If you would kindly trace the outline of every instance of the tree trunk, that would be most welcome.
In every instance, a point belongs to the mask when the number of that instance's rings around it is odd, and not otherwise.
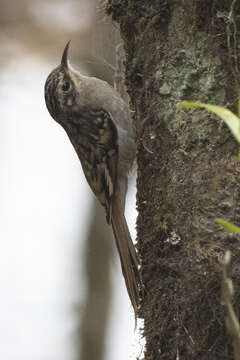
[[[226,106],[236,112],[239,79],[240,15],[240,3],[235,0],[185,0],[180,1],[156,0],[108,0],[106,4],[107,13],[119,23],[126,52],[126,81],[138,130],[138,156],[137,204],[139,213],[137,223],[138,248],[142,263],[142,274],[145,290],[139,315],[144,318],[144,335],[146,339],[145,359],[232,359],[232,342],[225,328],[224,310],[221,304],[221,269],[219,261],[228,248],[232,253],[231,275],[235,286],[235,311],[239,302],[240,277],[239,240],[221,229],[214,219],[219,216],[240,226],[240,206],[239,173],[237,161],[238,148],[231,134],[219,119],[201,110],[183,110],[177,105],[183,100],[204,102]]]
[[[84,259],[85,259],[87,293],[85,301],[84,311],[82,311],[82,315],[80,331],[80,344],[79,359],[84,360],[103,360],[105,355],[105,340],[107,331],[109,316],[109,309],[111,305],[112,291],[110,275],[111,260],[113,255],[113,243],[111,229],[107,226],[104,213],[100,204],[95,200],[93,204],[91,213],[92,215],[87,237],[86,242]]]

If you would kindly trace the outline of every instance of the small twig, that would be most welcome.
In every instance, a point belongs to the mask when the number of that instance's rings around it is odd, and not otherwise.
[[[106,68],[110,69],[114,72],[115,71],[115,67],[111,64],[107,62],[108,61],[103,58],[104,57],[98,56],[97,56],[92,57],[96,59],[96,61],[90,60],[84,61],[89,64],[93,64],[95,65],[100,63],[101,62]]]
[[[232,306],[232,300],[234,292],[232,280],[228,277],[227,272],[231,259],[231,255],[230,251],[227,251],[222,261],[222,302],[226,309],[227,314],[226,317],[226,326],[229,332],[233,338],[234,356],[234,360],[240,360],[240,326],[237,318]]]
[[[192,337],[189,333],[186,327],[183,325],[183,328],[191,341],[194,346],[195,343]]]

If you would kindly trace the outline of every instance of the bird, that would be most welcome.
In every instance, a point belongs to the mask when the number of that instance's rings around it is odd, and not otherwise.
[[[126,196],[128,184],[128,174],[132,167],[135,157],[136,151],[135,132],[130,110],[128,105],[111,85],[104,81],[95,77],[89,77],[81,74],[71,66],[68,57],[70,41],[66,44],[63,52],[60,65],[51,71],[46,80],[44,89],[46,106],[53,119],[64,128],[77,154],[87,181],[93,192],[105,210],[107,223],[111,225],[114,235],[117,249],[119,254],[122,271],[130,300],[135,313],[135,320],[139,308],[141,284],[140,265],[139,258],[131,237],[124,213]]]

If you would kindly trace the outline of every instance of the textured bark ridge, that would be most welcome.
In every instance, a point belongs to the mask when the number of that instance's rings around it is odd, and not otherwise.
[[[240,211],[239,168],[237,162],[238,147],[231,134],[221,121],[203,110],[183,110],[177,105],[183,100],[204,102],[226,106],[236,112],[239,78],[240,17],[240,5],[238,1],[203,1],[193,0],[177,1],[109,0],[106,4],[107,11],[120,26],[126,52],[126,81],[139,134],[138,139],[138,185],[137,204],[139,214],[137,222],[138,247],[142,263],[142,275],[145,286],[145,293],[141,308],[141,315],[145,321],[143,332],[147,341],[145,359],[232,359],[232,340],[226,331],[223,307],[221,303],[221,272],[219,261],[228,248],[232,251],[231,275],[235,288],[235,309],[237,313],[240,296],[240,244],[238,238],[223,231],[214,221],[217,216],[240,225]]]

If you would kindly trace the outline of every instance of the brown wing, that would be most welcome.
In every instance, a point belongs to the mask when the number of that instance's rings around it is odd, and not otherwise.
[[[76,121],[76,117],[71,124],[71,135],[67,128],[65,128],[69,136],[80,159],[85,176],[92,190],[106,210],[107,223],[110,223],[112,210],[111,204],[111,200],[115,190],[117,177],[118,151],[118,136],[117,129],[109,113],[101,109],[81,114]]]

